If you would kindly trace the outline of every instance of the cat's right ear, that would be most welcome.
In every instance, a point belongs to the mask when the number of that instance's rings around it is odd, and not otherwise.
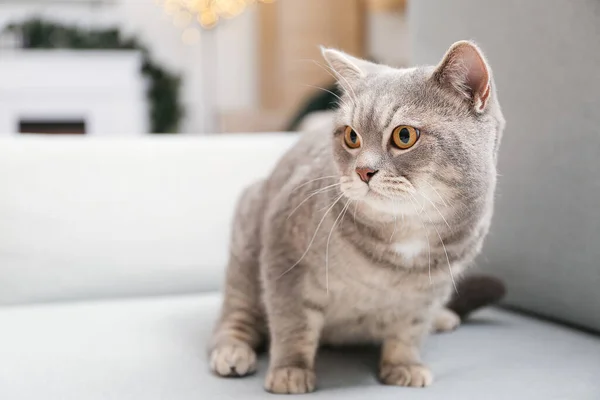
[[[344,80],[348,85],[353,85],[364,77],[370,72],[377,68],[377,64],[351,56],[341,51],[329,48],[321,47],[321,51],[324,58],[335,73],[336,78],[340,78],[343,87]]]

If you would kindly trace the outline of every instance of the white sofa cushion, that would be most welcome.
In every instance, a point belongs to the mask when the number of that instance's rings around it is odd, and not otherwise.
[[[142,139],[100,139],[59,137],[0,139],[0,304],[97,297],[188,292],[202,290],[214,290],[220,286],[227,257],[230,222],[239,193],[249,183],[267,175],[281,155],[297,138],[291,134],[254,135],[183,136],[146,137]]]
[[[205,349],[219,306],[219,294],[204,295],[9,307],[0,308],[0,398],[26,400],[134,400],[267,399],[262,387],[266,366],[266,357],[261,358],[258,376],[241,379],[223,379],[212,376],[208,371]],[[600,396],[600,340],[596,337],[560,326],[497,310],[487,310],[473,315],[473,322],[452,333],[436,335],[425,343],[424,358],[437,376],[433,386],[425,389],[385,387],[377,383],[374,372],[377,362],[377,349],[323,351],[317,362],[319,391],[309,398],[326,399],[442,399],[446,400],[483,399],[489,400],[514,399],[542,400],[557,399],[597,400]]]

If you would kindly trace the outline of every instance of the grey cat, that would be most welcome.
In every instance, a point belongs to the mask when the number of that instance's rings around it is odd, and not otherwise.
[[[459,317],[445,307],[461,275],[479,252],[490,225],[496,181],[496,158],[504,124],[489,66],[477,45],[463,40],[452,45],[438,66],[399,69],[371,63],[328,48],[322,52],[344,93],[337,112],[335,132],[309,132],[284,156],[268,178],[246,189],[237,209],[232,238],[223,309],[210,345],[210,368],[219,376],[244,376],[256,370],[256,348],[269,338],[270,366],[264,386],[272,393],[305,393],[315,390],[315,357],[319,344],[382,343],[379,377],[383,384],[422,387],[432,384],[432,372],[422,364],[419,352],[421,341],[432,330],[451,330],[459,324]]]

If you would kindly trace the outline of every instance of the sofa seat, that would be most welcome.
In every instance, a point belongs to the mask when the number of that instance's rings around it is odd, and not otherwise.
[[[204,350],[219,308],[219,293],[201,295],[142,298],[3,307],[0,314],[0,399],[20,400],[115,399],[133,400],[268,399],[261,386],[267,365],[265,356],[261,357],[258,376],[241,379],[221,379],[209,374]],[[499,309],[488,309],[475,314],[471,322],[452,333],[435,335],[425,344],[424,357],[437,377],[432,387],[425,389],[385,387],[377,383],[374,373],[377,362],[377,351],[371,348],[338,350],[323,350],[318,361],[318,389],[313,398],[374,399],[600,399],[600,340],[596,337],[564,327]]]

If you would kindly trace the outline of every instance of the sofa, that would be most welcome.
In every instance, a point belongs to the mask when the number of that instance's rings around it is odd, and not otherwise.
[[[220,379],[209,373],[205,349],[219,306],[233,207],[243,186],[267,174],[279,156],[298,139],[293,134],[264,134],[256,135],[176,136],[131,139],[105,139],[62,137],[25,137],[0,139],[0,400],[143,400],[254,399],[277,398],[261,389],[268,361],[262,354],[256,376],[240,379]],[[455,332],[430,336],[424,346],[424,358],[435,374],[434,386],[424,389],[385,387],[376,381],[377,352],[374,348],[324,349],[317,360],[318,391],[306,397],[318,399],[379,399],[600,400],[600,168],[599,153],[600,61],[600,4],[595,0],[506,0],[499,2],[476,0],[414,0],[409,7],[414,63],[434,63],[453,40],[469,38],[479,41],[491,63],[508,123],[499,160],[500,177],[493,225],[477,267],[504,280],[509,294],[500,306],[477,311]]]
[[[0,308],[0,399],[15,400],[79,400],[238,399],[267,398],[262,386],[268,360],[263,354],[257,376],[240,379],[215,378],[208,370],[205,349],[218,310],[232,213],[238,195],[246,184],[268,173],[279,156],[298,139],[292,134],[149,137],[141,139],[103,139],[60,137],[28,137],[0,140]],[[434,386],[424,389],[385,387],[376,381],[377,350],[370,348],[323,350],[318,360],[318,391],[311,395],[316,398],[376,399],[600,399],[600,337],[576,329],[501,308],[480,310],[455,332],[431,336],[424,346],[424,357],[436,375]],[[500,240],[492,231],[491,247]]]

